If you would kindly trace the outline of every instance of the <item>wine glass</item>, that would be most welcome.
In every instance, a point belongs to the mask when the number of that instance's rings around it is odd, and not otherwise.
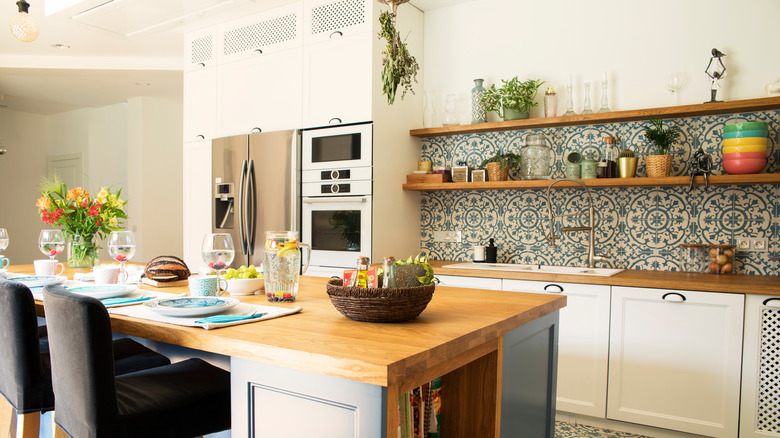
[[[672,93],[674,105],[677,105],[679,100],[678,93],[681,88],[685,85],[685,75],[681,72],[677,71],[670,74],[668,78],[667,85],[667,89]]]
[[[123,278],[122,283],[126,283],[128,279],[128,275],[126,269],[126,262],[130,260],[135,255],[136,245],[133,232],[131,231],[112,231],[109,236],[108,247],[108,251],[111,258],[119,262],[121,266],[120,275]]]
[[[65,245],[65,238],[63,233],[61,230],[51,229],[41,230],[39,234],[38,243],[39,248],[43,254],[49,256],[51,260],[54,260],[56,256],[63,252]]]
[[[204,262],[211,268],[217,271],[218,278],[222,273],[232,262],[235,255],[234,245],[230,234],[222,233],[216,233],[214,234],[207,234],[204,238],[202,246],[202,257]]]
[[[9,242],[9,238],[6,229],[2,228],[0,228],[0,252],[4,251],[8,246]]]

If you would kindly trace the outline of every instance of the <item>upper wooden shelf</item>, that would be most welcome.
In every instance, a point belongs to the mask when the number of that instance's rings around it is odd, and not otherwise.
[[[767,97],[763,98],[713,103],[699,104],[624,111],[618,111],[546,118],[534,118],[521,120],[483,123],[411,130],[410,135],[422,138],[429,137],[529,129],[536,128],[600,124],[644,120],[648,120],[649,116],[663,119],[746,112],[780,109],[780,97]]]
[[[457,183],[448,182],[444,183],[429,183],[407,184],[402,185],[404,190],[419,191],[465,190],[539,189],[547,188],[554,180],[525,180],[521,181],[504,181]],[[686,186],[690,184],[690,176],[675,176],[662,178],[622,178],[584,179],[578,180],[588,187],[636,187],[659,186]],[[771,173],[769,174],[725,175],[711,175],[708,179],[709,184],[716,185],[765,184],[780,184],[780,173]],[[560,182],[553,188],[580,187],[576,183],[569,182]],[[703,177],[697,176],[694,180],[694,185],[704,185]]]

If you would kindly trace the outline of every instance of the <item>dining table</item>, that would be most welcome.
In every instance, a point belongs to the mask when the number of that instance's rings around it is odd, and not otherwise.
[[[437,286],[429,304],[415,320],[396,323],[357,322],[342,315],[331,302],[325,286],[329,278],[301,276],[296,302],[269,302],[261,291],[256,295],[230,296],[245,304],[300,311],[272,319],[252,321],[220,328],[205,329],[120,314],[109,309],[113,332],[229,358],[231,377],[232,436],[345,437],[396,437],[404,416],[402,400],[408,392],[441,377],[441,409],[437,427],[447,437],[553,437],[557,362],[558,313],[566,304],[566,296],[560,295],[510,292]],[[140,284],[138,290],[151,295],[160,293],[188,296],[188,286],[162,287]],[[33,265],[11,265],[7,274],[34,274]],[[89,273],[89,269],[67,268],[63,275],[71,279],[78,273]],[[42,301],[36,299],[37,313],[46,318]]]

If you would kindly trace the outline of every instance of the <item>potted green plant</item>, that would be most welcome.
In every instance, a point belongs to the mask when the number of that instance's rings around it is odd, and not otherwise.
[[[482,162],[481,167],[487,167],[488,181],[507,181],[509,169],[515,167],[519,166],[521,159],[520,155],[513,153],[502,153],[500,148],[495,155],[486,159]]]
[[[658,154],[654,155],[646,155],[645,160],[648,177],[668,177],[671,173],[673,157],[669,152],[672,147],[678,140],[681,134],[679,127],[675,126],[664,128],[662,120],[651,116],[649,120],[651,124],[644,127],[645,133],[645,138],[656,147]]]
[[[510,120],[525,119],[529,118],[531,108],[535,107],[539,104],[534,101],[539,87],[545,82],[539,79],[520,82],[517,76],[509,80],[502,80],[503,85],[497,89],[494,83],[485,93],[482,99],[486,106],[486,110],[496,112],[499,116],[505,120]]]

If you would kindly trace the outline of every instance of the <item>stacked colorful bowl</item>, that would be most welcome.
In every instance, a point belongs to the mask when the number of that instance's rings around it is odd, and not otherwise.
[[[768,122],[746,122],[725,125],[723,133],[723,169],[729,174],[750,174],[759,173],[765,168],[767,161],[767,148]]]

